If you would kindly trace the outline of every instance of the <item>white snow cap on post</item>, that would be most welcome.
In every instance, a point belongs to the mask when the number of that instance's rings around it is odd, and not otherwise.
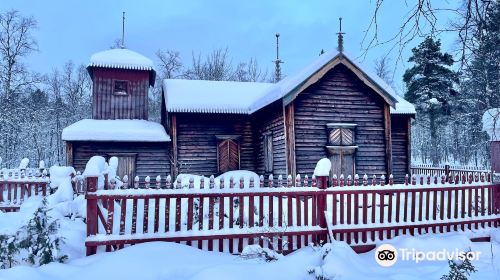
[[[104,157],[100,156],[93,156],[87,163],[84,171],[83,174],[84,177],[97,177],[102,175],[107,169],[107,165],[105,160]]]
[[[500,108],[495,108],[487,110],[484,114],[482,118],[483,126],[483,131],[487,132],[489,136],[491,141],[500,141]]]
[[[20,163],[19,168],[22,169],[26,169],[28,167],[29,163],[29,159],[27,158],[23,158]]]
[[[314,171],[314,175],[317,176],[329,176],[331,168],[331,161],[327,158],[321,158],[317,163]]]

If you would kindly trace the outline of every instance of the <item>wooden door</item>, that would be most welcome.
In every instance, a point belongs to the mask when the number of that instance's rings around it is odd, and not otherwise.
[[[222,173],[233,170],[238,170],[240,166],[239,161],[240,157],[239,152],[239,146],[237,142],[231,139],[224,139],[219,142],[217,151],[218,153],[218,172]]]
[[[348,174],[354,176],[355,172],[355,167],[354,150],[346,149],[340,149],[331,154],[330,158],[332,165],[332,175],[340,176],[342,173],[347,178]]]
[[[117,176],[118,176],[122,179],[126,174],[129,178],[129,182],[132,182],[136,174],[136,154],[112,154],[114,155],[109,155],[109,157],[107,158],[114,156],[118,158]]]

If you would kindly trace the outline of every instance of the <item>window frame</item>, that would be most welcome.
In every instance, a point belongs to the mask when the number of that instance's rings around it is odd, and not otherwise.
[[[113,95],[118,96],[125,96],[129,94],[129,81],[125,80],[121,80],[115,79],[117,80],[113,80]],[[124,83],[125,87],[125,90],[123,91],[118,91],[117,92],[116,87],[118,83]]]

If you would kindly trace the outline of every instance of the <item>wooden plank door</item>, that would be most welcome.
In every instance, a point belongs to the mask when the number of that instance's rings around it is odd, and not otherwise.
[[[239,161],[240,157],[239,152],[239,146],[237,142],[231,139],[223,139],[218,144],[218,168],[220,173],[222,173],[233,170],[238,170],[240,166],[240,162]]]
[[[121,178],[126,175],[129,177],[129,182],[132,181],[136,174],[136,159],[137,155],[135,154],[112,154],[114,155],[109,155],[109,157],[107,158],[114,156],[118,158],[117,176]]]

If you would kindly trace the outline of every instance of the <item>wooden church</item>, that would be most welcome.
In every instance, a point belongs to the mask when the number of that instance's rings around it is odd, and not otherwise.
[[[302,70],[275,83],[238,82],[170,79],[163,81],[161,124],[148,121],[148,90],[155,82],[155,72],[151,60],[129,49],[112,49],[93,55],[87,68],[93,82],[93,119],[79,121],[64,129],[62,139],[66,141],[68,164],[82,171],[87,160],[94,155],[119,157],[118,175],[136,176],[178,174],[216,175],[232,170],[249,170],[261,174],[312,174],[318,160],[327,156],[332,162],[332,174],[394,175],[396,181],[402,181],[410,166],[410,134],[411,120],[415,115],[415,108],[396,93],[378,77],[368,71],[339,48],[321,55]]]

